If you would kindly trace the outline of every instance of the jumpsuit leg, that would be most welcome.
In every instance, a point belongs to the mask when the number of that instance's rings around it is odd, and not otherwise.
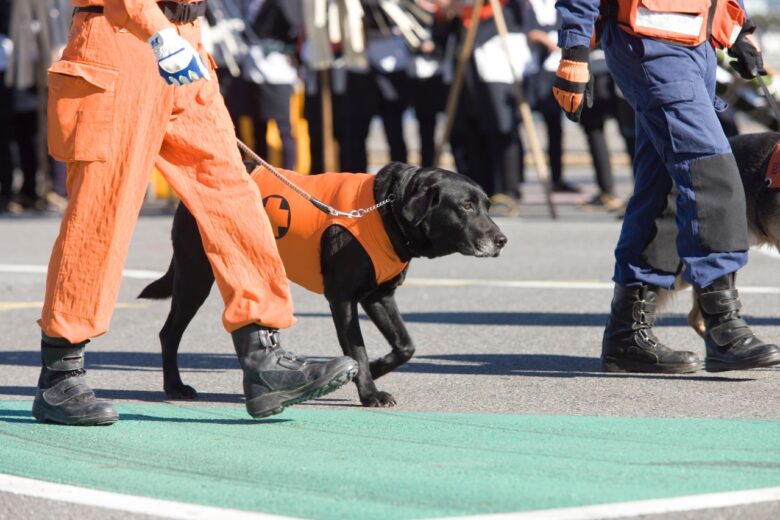
[[[633,193],[627,204],[623,225],[615,252],[616,260],[613,280],[621,286],[631,286],[645,283],[668,288],[674,284],[675,272],[660,271],[657,266],[647,264],[642,254],[646,247],[654,238],[657,232],[655,218],[662,213],[667,204],[667,195],[672,186],[672,180],[650,140],[642,128],[637,128],[636,146],[634,164],[637,171],[641,171],[642,175],[637,175]]]
[[[235,144],[232,126],[214,80],[181,87],[166,86],[157,73],[157,66],[147,43],[110,25],[104,16],[82,13],[75,17],[73,31],[90,37],[74,37],[63,55],[66,61],[91,65],[98,76],[100,86],[93,85],[88,78],[56,74],[50,75],[50,151],[68,164],[68,191],[70,199],[49,264],[46,295],[40,325],[45,335],[78,343],[107,331],[120,284],[122,267],[155,159],[162,152],[162,171],[199,221],[204,245],[226,305],[223,321],[228,331],[253,322],[277,328],[292,324],[292,306],[283,269],[256,186],[246,174]],[[74,140],[63,140],[58,126],[75,110],[95,119],[77,125]],[[199,27],[197,23],[179,27],[184,36],[197,45]],[[106,77],[115,72],[117,80],[110,85]],[[105,151],[100,157],[95,150]]]
[[[160,170],[196,219],[203,241],[205,251],[213,269],[217,285],[225,303],[223,325],[230,333],[252,322],[270,328],[287,328],[294,323],[291,297],[284,267],[279,256],[271,226],[263,207],[259,189],[246,172],[236,142],[234,129],[216,80],[195,82],[191,88],[176,88],[174,101],[173,116],[167,126],[167,131],[157,163]],[[180,33],[195,46],[201,38],[199,24],[179,25]]]
[[[75,344],[107,332],[121,281],[121,274],[132,233],[141,207],[156,155],[162,142],[172,103],[172,90],[157,75],[155,60],[146,43],[127,32],[121,32],[100,15],[79,12],[74,19],[71,39],[63,55],[64,64],[76,62],[91,67],[77,76],[52,72],[49,76],[49,149],[54,157],[67,163],[67,189],[70,201],[65,212],[49,263],[45,300],[39,325],[46,336],[65,339]],[[66,126],[76,115],[83,118],[72,131]],[[107,80],[113,73],[116,79],[113,83]]]
[[[663,210],[661,202],[668,192],[668,183],[655,185],[651,180],[659,176],[662,166],[677,186],[677,250],[685,267],[684,278],[697,287],[705,287],[718,278],[737,270],[747,262],[747,228],[744,196],[737,166],[714,111],[715,57],[713,47],[707,43],[694,48],[675,46],[652,40],[632,37],[612,23],[606,23],[604,43],[608,64],[618,85],[637,112],[637,151],[634,165],[637,185],[646,193],[641,205],[650,205],[645,211],[637,211],[640,204],[634,196],[627,210],[616,256],[617,261],[615,281],[623,285],[645,282],[658,284],[666,278],[664,273],[642,264],[641,253],[652,237],[647,231],[654,229],[652,209]],[[646,141],[650,142],[661,160],[654,164],[650,159]]]

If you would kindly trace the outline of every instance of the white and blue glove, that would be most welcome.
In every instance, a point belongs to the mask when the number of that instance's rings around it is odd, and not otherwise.
[[[178,86],[189,84],[204,78],[209,81],[211,77],[207,68],[193,46],[178,34],[175,28],[170,27],[162,30],[151,36],[148,40],[157,59],[159,72],[162,77],[167,83]]]

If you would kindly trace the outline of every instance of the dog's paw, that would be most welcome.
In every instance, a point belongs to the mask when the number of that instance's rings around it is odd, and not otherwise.
[[[193,400],[198,398],[197,391],[191,386],[183,384],[166,386],[164,389],[166,396],[169,400]]]
[[[374,393],[369,395],[364,398],[361,398],[361,402],[363,406],[370,407],[391,407],[396,405],[397,403],[393,395],[382,391],[378,391]]]

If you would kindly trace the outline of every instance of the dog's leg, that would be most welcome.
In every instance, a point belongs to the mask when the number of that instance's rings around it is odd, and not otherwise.
[[[354,301],[340,301],[336,302],[330,301],[330,306],[339,341],[345,355],[350,356],[359,363],[359,372],[355,379],[361,403],[365,406],[372,407],[381,407],[394,406],[396,402],[394,397],[390,394],[377,389],[370,372],[368,358],[358,320],[357,305]]]
[[[688,315],[688,323],[703,339],[705,332],[705,327],[699,304],[694,291],[692,301],[692,307]]]
[[[214,281],[213,273],[204,250],[196,222],[188,210],[182,205],[177,213],[173,228],[174,270],[171,309],[164,325],[159,334],[162,350],[162,360],[165,395],[170,399],[197,399],[197,392],[193,387],[184,384],[181,378],[177,359],[179,346],[185,330],[208,296]]]
[[[371,296],[360,303],[367,314],[390,344],[392,351],[386,355],[370,362],[371,378],[376,379],[394,370],[411,359],[415,351],[414,345],[399,311],[393,294],[385,294],[376,298]]]

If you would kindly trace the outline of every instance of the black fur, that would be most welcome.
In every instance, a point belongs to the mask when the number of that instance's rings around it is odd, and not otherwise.
[[[406,270],[390,281],[377,285],[373,266],[367,253],[356,239],[342,227],[333,224],[323,233],[320,258],[324,282],[324,293],[330,305],[339,342],[344,353],[358,361],[360,368],[355,380],[362,405],[367,406],[391,406],[397,403],[393,396],[378,389],[373,381],[409,360],[416,350],[395,302],[394,292],[404,281]],[[473,181],[461,175],[434,168],[418,168],[400,163],[391,163],[377,174],[374,187],[376,200],[383,200],[392,194],[395,201],[379,209],[386,231],[401,260],[419,257],[433,258],[454,253],[476,256],[498,256],[507,239],[488,215],[489,198]],[[174,217],[172,234],[174,254],[168,272],[143,290],[139,298],[172,298],[171,311],[160,333],[163,356],[164,390],[170,399],[191,399],[197,396],[196,390],[182,382],[176,360],[179,345],[184,331],[208,295],[214,278],[203,248],[196,222],[184,205],[179,205]],[[369,362],[356,311],[359,303],[390,344],[392,350],[382,357]]]

